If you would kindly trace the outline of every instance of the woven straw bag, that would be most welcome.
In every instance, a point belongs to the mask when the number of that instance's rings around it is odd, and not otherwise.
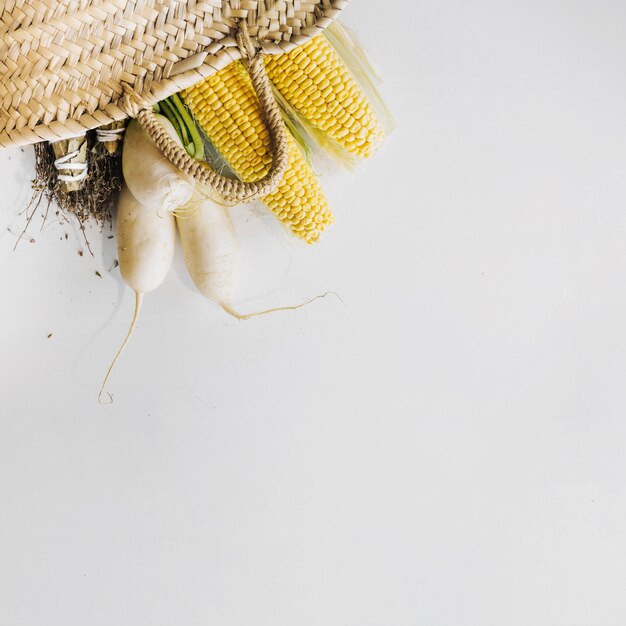
[[[283,126],[265,72],[262,55],[288,51],[318,34],[336,18],[350,0],[4,0],[0,20],[0,146],[14,146],[69,138],[114,121],[136,116],[171,161],[200,182],[210,186],[228,200],[236,202],[255,197],[272,187],[285,170],[287,158]],[[152,105],[210,75],[233,61],[242,58],[247,61],[253,84],[259,96],[274,148],[274,166],[264,179],[255,183],[242,183],[225,178],[190,157],[169,138],[151,112]]]

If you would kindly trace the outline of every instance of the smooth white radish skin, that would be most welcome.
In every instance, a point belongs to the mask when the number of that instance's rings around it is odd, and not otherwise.
[[[174,215],[167,211],[160,213],[153,207],[149,207],[138,202],[127,187],[123,185],[118,202],[116,232],[117,233],[119,265],[123,280],[136,292],[135,309],[130,328],[120,348],[114,358],[103,381],[98,400],[102,401],[102,394],[114,367],[127,345],[132,335],[138,321],[144,294],[154,290],[162,284],[168,273],[174,257],[176,238],[176,225]]]
[[[125,134],[122,158],[122,165],[125,182],[133,195],[140,203],[154,208],[161,214],[166,211],[171,211],[186,204],[191,198],[194,192],[194,186],[161,152],[136,120],[132,120],[127,128]],[[164,116],[156,115],[170,136],[180,143],[175,130],[171,123]]]
[[[228,307],[238,284],[242,265],[239,243],[232,223],[226,209],[213,201],[196,195],[190,203],[176,213],[176,222],[178,227],[185,262],[193,282],[203,295],[224,307]]]
[[[118,254],[120,271],[125,282],[138,293],[147,293],[159,287],[165,279],[171,266],[175,251],[176,229],[174,215],[169,212],[158,212],[154,206],[146,206],[137,201],[125,185],[121,192],[118,205],[116,230],[118,245]]]

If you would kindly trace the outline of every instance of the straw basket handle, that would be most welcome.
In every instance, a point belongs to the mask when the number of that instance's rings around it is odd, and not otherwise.
[[[265,176],[257,181],[244,182],[227,177],[219,173],[204,163],[193,158],[177,143],[173,140],[150,108],[141,108],[132,94],[127,94],[127,104],[132,116],[136,118],[168,160],[184,173],[192,177],[195,181],[212,189],[228,204],[237,204],[265,196],[272,192],[281,181],[288,165],[288,147],[285,126],[268,78],[262,53],[256,51],[248,35],[246,23],[242,20],[237,39],[243,57],[248,59],[248,68],[253,88],[260,102],[260,109],[270,136],[272,159],[271,167]]]

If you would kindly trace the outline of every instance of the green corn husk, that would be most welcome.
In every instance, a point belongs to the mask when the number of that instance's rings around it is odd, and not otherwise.
[[[204,159],[204,149],[205,149],[203,137],[193,118],[178,95],[175,94],[157,104],[156,110],[167,118],[173,125],[185,149],[189,155],[199,160]]]

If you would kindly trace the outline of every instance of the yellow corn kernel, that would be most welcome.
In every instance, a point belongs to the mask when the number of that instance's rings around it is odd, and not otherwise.
[[[266,66],[269,77],[291,106],[299,112],[314,127],[322,131],[349,153],[364,158],[370,157],[383,138],[383,131],[365,95],[340,57],[324,35],[319,35],[288,53],[266,57]]]
[[[182,92],[181,96],[207,137],[240,179],[247,182],[261,179],[271,168],[270,137],[262,118],[258,101],[246,70],[240,62],[234,62],[201,82]],[[278,219],[295,234],[309,243],[317,241],[325,227],[333,222],[333,217],[317,177],[313,173],[293,136],[287,131],[289,147],[289,164],[283,179],[274,192],[262,199]]]

